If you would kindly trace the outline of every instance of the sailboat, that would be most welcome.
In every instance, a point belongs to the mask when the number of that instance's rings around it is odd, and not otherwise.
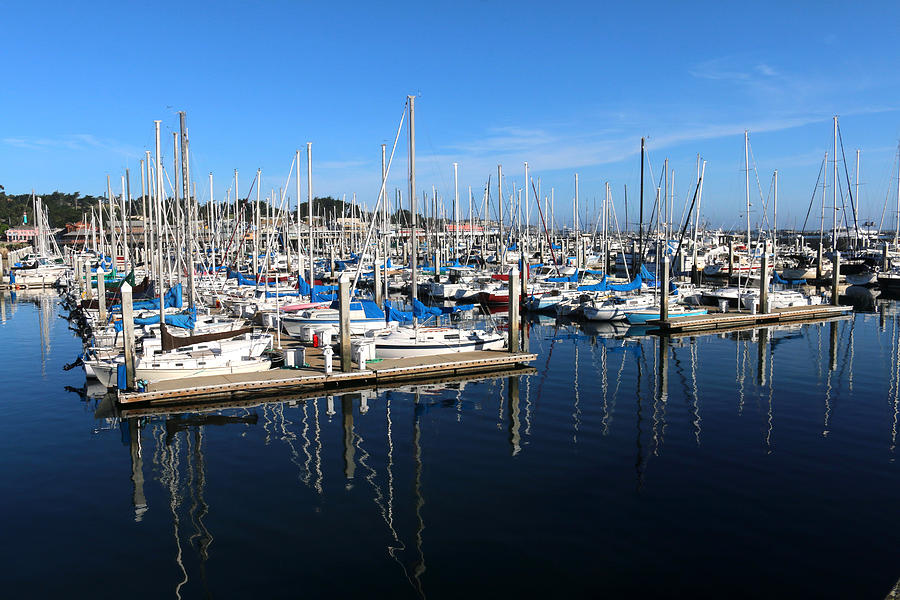
[[[412,326],[395,326],[381,332],[371,334],[375,339],[376,357],[381,358],[395,358],[463,352],[479,350],[501,350],[505,344],[504,336],[496,331],[472,330],[465,331],[455,327],[420,327],[415,317]],[[412,225],[410,229],[411,253],[411,281],[410,292],[412,300],[416,300],[417,292],[417,282],[416,269],[418,246],[416,218],[415,165],[415,127],[414,96],[408,96],[409,126],[409,195],[411,206]]]

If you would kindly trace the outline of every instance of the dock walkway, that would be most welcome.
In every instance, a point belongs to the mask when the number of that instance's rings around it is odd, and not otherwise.
[[[286,369],[280,368],[254,373],[186,378],[151,383],[145,392],[118,392],[119,405],[141,403],[182,402],[217,397],[234,397],[242,395],[268,393],[297,389],[339,390],[347,385],[393,383],[441,374],[446,375],[491,371],[507,366],[529,363],[537,359],[535,354],[498,351],[477,351],[471,352],[383,360],[368,363],[366,370],[341,371],[337,360],[332,374],[326,374],[323,368]],[[307,362],[314,366],[320,361],[319,356],[310,356]]]
[[[665,335],[686,332],[700,332],[751,326],[762,326],[790,322],[820,320],[843,316],[853,311],[851,306],[815,305],[813,306],[802,306],[774,309],[767,313],[736,312],[712,313],[695,316],[673,317],[666,321],[656,320],[647,323],[657,329],[653,332]]]

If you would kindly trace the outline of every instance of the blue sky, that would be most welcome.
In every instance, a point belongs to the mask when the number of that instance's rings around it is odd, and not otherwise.
[[[723,3],[512,3],[486,2],[351,3],[247,2],[187,3],[13,3],[4,8],[4,38],[0,49],[4,88],[0,96],[0,183],[10,192],[63,190],[102,193],[107,173],[116,181],[127,165],[135,172],[144,149],[152,149],[154,118],[163,120],[166,151],[180,110],[187,111],[195,174],[205,199],[207,173],[214,172],[219,199],[238,168],[244,195],[257,168],[263,169],[263,191],[283,185],[295,150],[313,142],[313,185],[316,195],[357,195],[371,206],[380,184],[380,144],[391,145],[407,94],[417,94],[417,183],[421,191],[436,186],[448,203],[452,195],[452,162],[459,162],[461,194],[471,184],[478,199],[488,177],[502,163],[510,186],[523,184],[523,160],[546,192],[555,187],[557,219],[570,223],[574,173],[578,171],[583,207],[602,196],[605,182],[610,182],[621,219],[623,186],[628,185],[630,201],[637,199],[640,137],[645,135],[655,175],[667,156],[675,172],[677,215],[693,185],[697,152],[707,161],[703,216],[728,228],[743,222],[743,129],[749,129],[763,197],[768,194],[773,169],[780,170],[779,224],[802,225],[824,153],[832,144],[831,116],[838,113],[852,178],[855,148],[862,150],[860,215],[879,221],[886,196],[895,194],[897,145],[900,133],[900,59],[895,40],[900,7],[897,2]],[[406,147],[400,143],[389,186],[405,188]],[[753,176],[754,223],[761,205]],[[895,210],[889,207],[884,224],[894,223]]]

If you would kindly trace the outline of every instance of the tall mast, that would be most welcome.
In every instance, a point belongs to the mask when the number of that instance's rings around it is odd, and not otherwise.
[[[745,130],[745,184],[746,212],[747,252],[749,258],[750,254],[751,239],[750,230],[750,202],[749,179],[749,174],[750,170],[749,165],[749,134],[748,130]]]
[[[832,250],[836,252],[837,246],[837,221],[838,217],[837,196],[838,179],[837,162],[837,128],[838,118],[836,114],[833,118],[833,225]]]
[[[411,214],[410,251],[410,272],[411,276],[410,289],[410,295],[412,303],[417,299],[417,238],[416,223],[417,219],[416,214],[415,158],[415,126],[414,95],[407,96],[409,116],[408,127],[408,163],[410,208]],[[414,327],[418,321],[414,315]]]
[[[157,226],[157,255],[158,268],[156,282],[159,300],[160,320],[160,327],[162,328],[165,322],[164,287],[162,279],[163,268],[162,265],[162,240],[158,237],[164,230],[161,217],[162,211],[161,205],[163,192],[160,138],[160,125],[161,121],[155,120],[155,171],[157,218],[156,222]]]
[[[898,175],[897,198],[897,221],[895,235],[894,240],[894,244],[897,245],[900,238],[900,144],[898,144]]]
[[[498,164],[498,197],[499,237],[497,254],[499,263],[501,268],[503,267],[503,259],[505,255],[505,244],[503,240],[503,204],[502,181],[502,166]]]
[[[860,150],[857,148],[856,153],[855,187],[855,195],[856,201],[853,206],[854,212],[854,222],[856,226],[856,242],[858,247],[859,241],[858,207],[860,202],[859,193],[859,179],[860,157]]]
[[[644,174],[645,152],[645,138],[641,137],[641,154],[640,177],[639,222],[638,256],[633,256],[633,272],[638,273],[643,262],[643,210],[644,188]]]
[[[189,166],[189,149],[188,134],[186,126],[186,115],[185,111],[179,111],[180,138],[181,144],[181,176],[183,189],[184,211],[186,230],[184,259],[188,270],[188,291],[189,307],[194,308],[195,283],[194,278],[194,266],[193,253],[194,237],[193,206],[191,199],[191,182]]]
[[[524,197],[525,219],[525,227],[520,254],[522,258],[522,270],[527,269],[528,258],[529,250],[528,246],[529,236],[530,216],[529,201],[529,186],[528,165],[527,160],[524,164]]]
[[[778,172],[776,168],[774,172],[773,195],[773,251],[772,268],[774,269],[777,256],[777,243],[778,239],[777,234],[777,212],[778,190]]]
[[[827,168],[828,154],[826,151],[824,160],[825,162],[823,169],[823,190],[821,207],[820,230],[820,239],[819,243],[820,249],[819,255],[821,256],[821,249],[823,248],[824,238],[824,225],[826,201],[827,175],[828,170]],[[900,190],[898,190],[898,202],[900,202]]]
[[[121,199],[121,203],[122,219],[121,217],[122,228],[121,232],[122,240],[124,266],[125,270],[129,261],[129,252],[128,245],[126,204],[127,190],[126,177],[121,175],[122,192]]]
[[[458,178],[458,163],[454,162],[453,164],[454,170],[454,202],[453,207],[454,217],[453,215],[454,223],[454,246],[452,256],[454,260],[457,258],[459,243],[459,201]]]
[[[314,276],[314,261],[313,210],[314,206],[312,185],[311,168],[311,142],[307,142],[307,185],[309,228],[309,275],[310,301],[313,302]]]
[[[575,242],[575,253],[576,269],[580,268],[580,245],[578,221],[578,203],[579,197],[578,174],[576,171],[574,180],[575,186],[575,193],[573,209],[573,227]]]

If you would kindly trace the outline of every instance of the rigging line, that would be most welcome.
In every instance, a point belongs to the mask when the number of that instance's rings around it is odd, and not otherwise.
[[[851,210],[853,210],[854,224],[857,243],[859,239],[859,233],[856,212],[856,207],[850,184],[849,173],[847,165],[844,147],[839,122],[837,122],[837,126],[838,138],[840,142],[842,157],[848,189],[848,193],[850,200]]]
[[[805,231],[806,227],[811,211],[812,207],[817,195],[817,191],[819,183],[821,180],[822,174],[825,164],[825,158],[823,160],[817,179],[810,201],[809,206],[801,231]]]

